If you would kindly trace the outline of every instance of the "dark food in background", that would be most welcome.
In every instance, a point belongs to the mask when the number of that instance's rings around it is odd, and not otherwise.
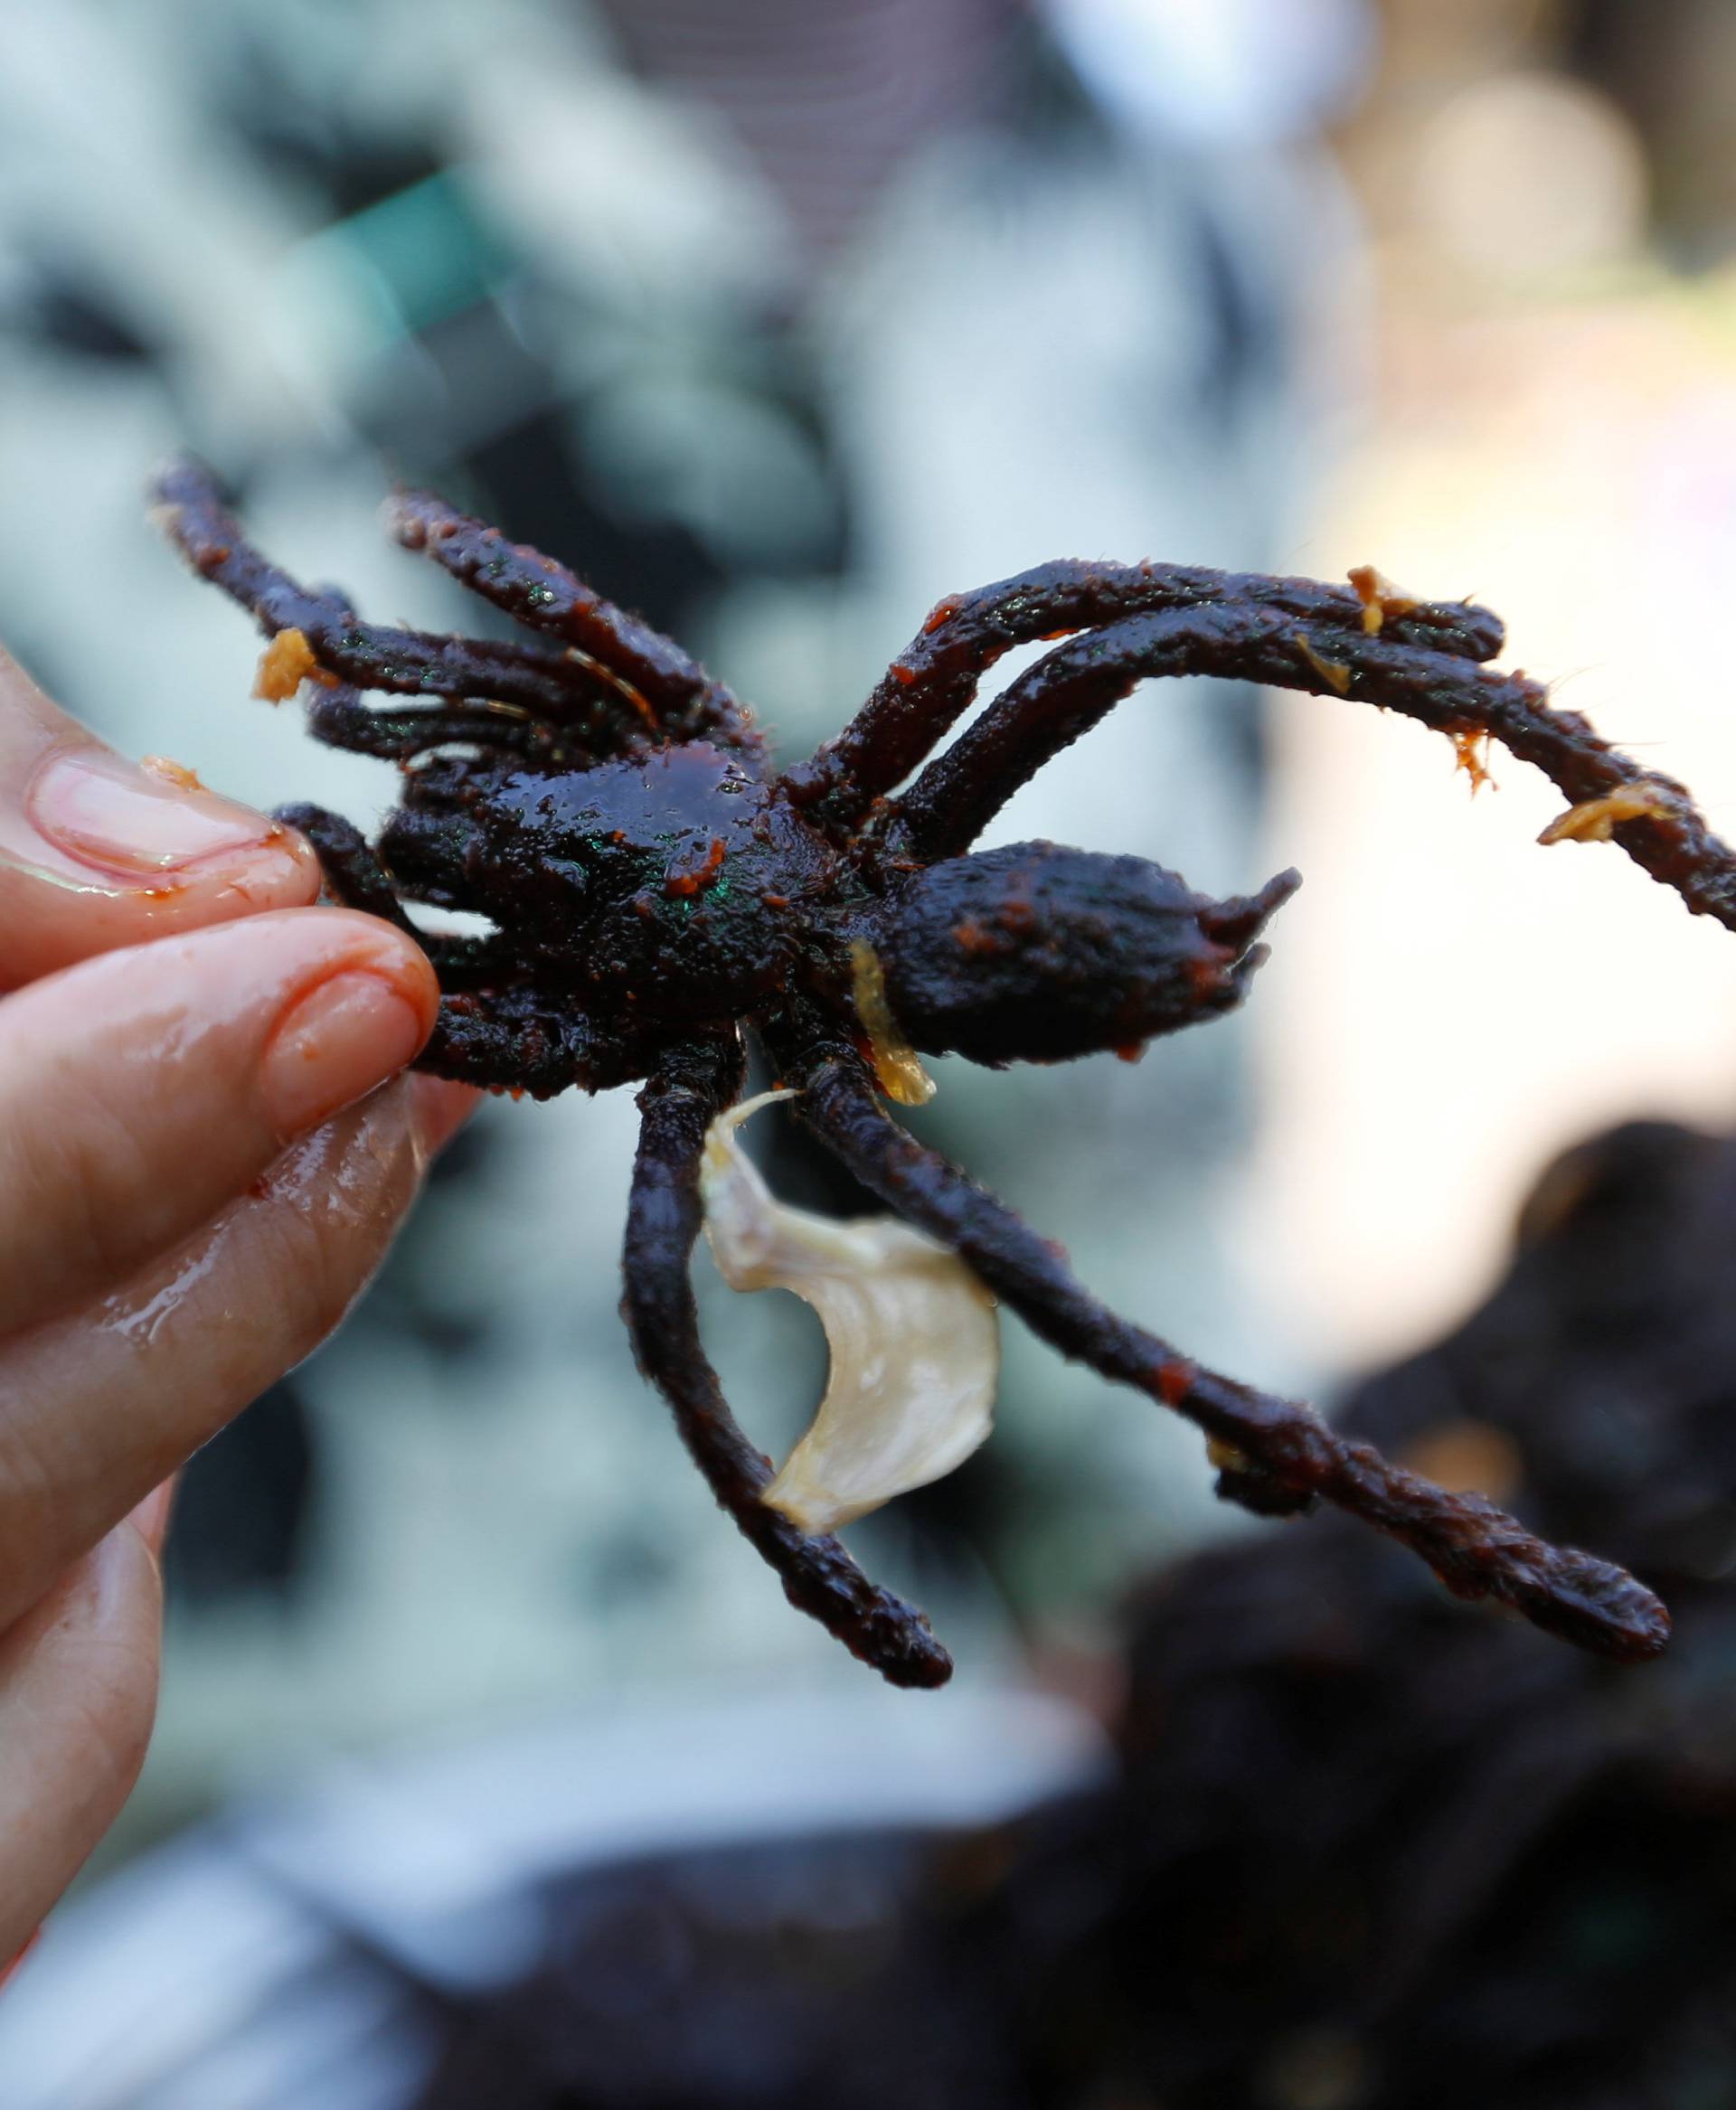
[[[1057,564],[939,603],[850,725],[807,760],[776,775],[750,712],[669,640],[600,598],[564,568],[426,495],[401,495],[391,513],[397,536],[552,643],[478,641],[366,625],[335,590],[307,590],[251,548],[205,471],[181,465],[158,485],[162,523],[193,567],[250,609],[270,639],[261,691],[284,697],[306,683],[316,737],[400,765],[404,792],[373,848],[342,818],[305,805],[284,810],[316,843],[332,893],[412,930],[404,900],[489,917],[488,937],[425,937],[445,997],[423,1066],[448,1077],[541,1095],[646,1080],[626,1245],[626,1314],[643,1370],[661,1387],[712,1492],[782,1579],[788,1597],[896,1684],[941,1684],[952,1667],[921,1614],[867,1580],[835,1539],[809,1537],[760,1500],[771,1468],[736,1425],[701,1347],[687,1264],[702,1220],[696,1179],[706,1127],[741,1089],[743,1025],[760,1037],[811,1130],[871,1190],[958,1254],[1053,1346],[1193,1419],[1210,1438],[1222,1493],[1262,1514],[1294,1514],[1322,1496],[1410,1545],[1459,1597],[1495,1597],[1578,1644],[1629,1661],[1656,1653],[1669,1634],[1663,1606],[1619,1568],[1542,1541],[1479,1495],[1453,1495],[1329,1429],[1311,1410],[1218,1376],[1095,1302],[1049,1241],[885,1116],[874,1087],[895,1072],[892,1035],[993,1064],[1119,1050],[1234,1004],[1262,956],[1258,931],[1296,881],[1287,873],[1251,899],[1212,904],[1155,866],[1037,844],[972,857],[968,846],[1021,785],[1149,675],[1201,672],[1376,702],[1469,744],[1492,736],[1546,772],[1573,804],[1547,839],[1611,837],[1693,908],[1736,928],[1736,863],[1677,785],[1643,771],[1524,677],[1486,670],[1503,631],[1486,609],[1411,600],[1367,570],[1350,588],[1178,567]],[[927,759],[1008,648],[1071,632],[936,758]],[[416,700],[371,708],[361,687]]]
[[[1676,1599],[1678,1642],[1665,1661],[1632,1674],[1542,1644],[1516,1623],[1467,1616],[1401,1556],[1344,1522],[1212,1551],[1156,1582],[1137,1606],[1115,1780],[998,1832],[936,1841],[905,1833],[688,1854],[577,1879],[553,1906],[559,1933],[542,1971],[493,2002],[445,2015],[438,2070],[420,2110],[613,2110],[752,2105],[755,2110],[1717,2110],[1736,2102],[1736,1142],[1637,1124],[1567,1154],[1533,1193],[1507,1279],[1458,1333],[1355,1393],[1350,1425],[1396,1447],[1505,1456],[1518,1508],[1552,1536],[1603,1536]]]

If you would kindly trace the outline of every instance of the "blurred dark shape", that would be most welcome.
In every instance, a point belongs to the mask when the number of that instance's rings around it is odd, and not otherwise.
[[[1514,1264],[1488,1303],[1448,1341],[1361,1388],[1346,1418],[1385,1446],[1495,1465],[1528,1523],[1609,1546],[1671,1595],[1679,1637],[1661,1663],[1620,1671],[1448,1599],[1413,1563],[1339,1519],[1211,1551],[1150,1587],[1136,1606],[1116,1781],[996,1832],[926,1842],[911,1833],[669,1857],[582,1879],[554,1904],[559,1934],[533,1978],[470,2011],[445,2003],[446,2049],[424,2109],[599,2110],[721,2104],[871,2110],[968,2103],[984,2110],[1687,2110],[1736,2103],[1736,1602],[1728,1524],[1736,1501],[1736,1142],[1637,1123],[1563,1155],[1526,1203]]]
[[[473,1118],[435,1158],[427,1175],[431,1205],[413,1213],[396,1239],[368,1294],[345,1322],[344,1339],[370,1352],[408,1342],[433,1360],[453,1364],[489,1354],[498,1350],[499,1314],[487,1280],[467,1278],[457,1283],[435,1262],[447,1232],[440,1215],[440,1200],[484,1192],[500,1139],[486,1120]]]
[[[931,1886],[929,1843],[920,1834],[864,1837],[698,1852],[587,1878],[552,1903],[559,1931],[548,1971],[456,2024],[439,2077],[421,2100],[421,2110],[549,2110],[597,2104],[659,2110],[707,2104],[849,2109],[896,2102],[910,2110],[1019,2102],[1011,2056],[995,2070],[984,2053],[995,2036],[993,2002],[974,2009],[965,1983],[938,1977],[929,1942],[909,1932]]]
[[[12,319],[37,339],[56,356],[128,363],[149,361],[158,356],[158,348],[146,341],[118,299],[78,274],[61,260],[43,258],[35,270],[25,274],[22,313]]]
[[[1736,14],[1724,0],[1649,0],[1641,7],[1628,0],[1574,0],[1561,11],[1558,34],[1566,63],[1614,99],[1637,126],[1646,150],[1656,229],[1674,262],[1690,268],[1716,267],[1736,250],[1736,128],[1731,121],[1732,76],[1736,73]]]
[[[309,1416],[292,1380],[274,1385],[241,1419],[229,1425],[188,1463],[175,1498],[175,1524],[165,1559],[170,1597],[178,1608],[197,1608],[212,1602],[259,1592],[288,1597],[299,1573],[302,1541],[315,1483],[315,1455]]]
[[[362,112],[302,55],[287,58],[282,18],[243,7],[212,19],[197,78],[201,95],[215,122],[243,152],[288,191],[317,192],[327,201],[334,220],[359,213],[439,172],[440,165],[430,146],[411,127],[376,102]]]
[[[1540,1532],[1609,1552],[1674,1599],[1684,1586],[1736,1575],[1736,1143],[1665,1123],[1628,1123],[1561,1154],[1543,1173],[1521,1211],[1515,1255],[1507,1276],[1458,1334],[1363,1385],[1347,1403],[1346,1427],[1410,1457],[1453,1432],[1490,1426],[1516,1444],[1521,1474],[1514,1505]]]

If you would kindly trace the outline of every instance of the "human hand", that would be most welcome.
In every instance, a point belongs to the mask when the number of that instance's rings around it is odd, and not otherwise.
[[[20,1949],[119,1809],[141,1766],[156,1704],[161,1600],[158,1561],[175,1471],[190,1454],[322,1340],[366,1283],[415,1193],[426,1158],[452,1132],[475,1095],[426,1077],[400,1077],[432,1028],[439,994],[429,962],[400,931],[354,911],[317,908],[318,865],[301,838],[208,793],[170,765],[135,768],[56,710],[0,650],[0,1961]]]

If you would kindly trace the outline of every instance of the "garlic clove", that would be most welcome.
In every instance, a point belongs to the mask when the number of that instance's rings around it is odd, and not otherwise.
[[[814,1421],[761,1498],[807,1533],[828,1534],[912,1488],[940,1479],[967,1457],[989,1434],[1000,1359],[995,1301],[968,1267],[946,1248],[890,1216],[844,1222],[779,1203],[740,1146],[735,1132],[756,1110],[791,1093],[774,1091],[720,1115],[708,1131],[700,1179],[708,1239],[723,1279],[739,1291],[782,1286],[805,1299],[820,1316],[831,1353],[828,1384]]]

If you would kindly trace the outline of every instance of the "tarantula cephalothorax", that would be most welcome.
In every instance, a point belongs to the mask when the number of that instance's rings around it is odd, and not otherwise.
[[[735,1423],[700,1345],[688,1262],[701,1223],[700,1172],[708,1131],[741,1092],[743,1029],[756,1034],[812,1133],[897,1213],[958,1255],[987,1289],[1059,1349],[1190,1418],[1206,1433],[1222,1493],[1264,1515],[1294,1514],[1322,1496],[1412,1547],[1457,1595],[1501,1598],[1545,1629],[1621,1660],[1656,1653],[1669,1634],[1663,1606],[1620,1568],[1543,1543],[1481,1496],[1448,1493],[1331,1429],[1311,1410],[1219,1376],[1092,1299],[1053,1245],[888,1117],[876,1088],[908,1100],[921,1072],[911,1050],[958,1051],[991,1066],[1137,1046],[1237,1003],[1263,953],[1255,937],[1297,881],[1287,872],[1249,899],[1212,903],[1154,864],[1033,843],[972,855],[969,845],[1014,791],[1149,675],[1203,673],[1353,698],[1401,711],[1470,747],[1491,735],[1549,775],[1571,804],[1544,839],[1613,840],[1690,905],[1736,929],[1736,863],[1678,785],[1642,770],[1521,674],[1490,671],[1503,626],[1475,605],[1417,603],[1367,569],[1347,587],[1180,567],[1059,562],[939,604],[849,726],[803,763],[778,773],[749,711],[670,641],[598,597],[564,568],[425,495],[391,502],[394,534],[548,641],[468,640],[364,624],[336,591],[304,589],[251,549],[205,471],[179,465],[156,487],[159,520],[193,568],[243,605],[270,638],[259,692],[306,692],[316,737],[400,765],[404,788],[373,849],[336,815],[298,805],[282,815],[313,839],[333,896],[410,929],[402,900],[486,916],[488,936],[419,935],[438,969],[445,1001],[421,1066],[445,1076],[541,1096],[641,1081],[642,1127],[626,1236],[624,1310],[642,1369],[661,1389],[714,1496],[780,1578],[788,1597],[896,1684],[938,1685],[952,1668],[921,1614],[866,1579],[835,1537],[810,1534],[761,1499],[772,1469]],[[1064,636],[935,759],[927,758],[1007,649]],[[373,707],[361,689],[411,700]]]

